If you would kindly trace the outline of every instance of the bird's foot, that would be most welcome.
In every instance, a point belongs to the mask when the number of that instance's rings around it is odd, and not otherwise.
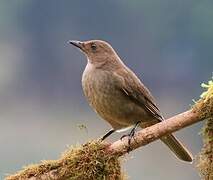
[[[133,128],[130,132],[128,136],[128,143],[127,152],[128,154],[131,150],[131,141],[135,134],[135,132],[136,128]]]
[[[131,141],[135,134],[135,132],[136,128],[133,128],[130,132],[129,134],[125,134],[122,136],[121,136],[120,140],[122,141],[123,138],[128,137],[128,143],[127,152],[128,154],[131,150],[131,146],[129,145],[131,145]]]
[[[130,132],[131,133],[123,135],[120,139],[121,140],[126,137],[128,137],[128,143],[127,152],[129,153],[131,150],[131,143],[132,137],[133,139],[137,128],[140,123],[141,122],[137,122]]]
[[[125,134],[119,139],[122,140],[124,139],[122,138],[129,137],[130,139],[134,136],[135,132],[135,129],[133,128],[130,132],[129,134]]]

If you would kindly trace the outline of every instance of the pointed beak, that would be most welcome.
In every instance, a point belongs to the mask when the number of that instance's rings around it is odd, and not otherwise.
[[[79,41],[71,40],[67,43],[71,44],[76,47],[82,50],[83,50],[83,42]]]

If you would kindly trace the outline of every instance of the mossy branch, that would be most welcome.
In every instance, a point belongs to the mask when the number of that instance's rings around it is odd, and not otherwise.
[[[209,113],[210,115],[206,122],[205,123],[201,133],[203,137],[203,147],[197,158],[197,167],[200,173],[201,177],[202,180],[212,180],[213,178],[213,113],[212,109]],[[201,97],[207,99],[207,100],[211,101],[206,103],[210,104],[212,103],[213,93],[213,81],[209,81],[208,84],[202,84],[202,87],[207,88],[207,91],[202,94]]]
[[[103,180],[101,179],[110,180],[121,180],[125,179],[125,175],[121,172],[120,157],[127,153],[128,143],[128,136],[111,144],[104,143],[99,141],[93,142],[89,142],[81,146],[76,148],[72,148],[65,153],[59,160],[42,162],[41,164],[35,165],[28,167],[14,175],[6,177],[6,180],[24,180],[28,179],[33,180],[42,180],[47,179],[56,180],[89,180]],[[205,119],[211,119],[212,124],[213,112],[213,82],[212,85],[208,87],[207,91],[203,94],[201,99],[189,110],[150,127],[144,129],[136,133],[133,138],[134,140],[131,141],[131,150],[138,148],[158,139],[166,135]],[[210,166],[212,165],[212,135],[212,129],[210,129],[211,133],[207,133],[211,139],[208,139],[207,144],[211,144],[210,148],[209,152],[211,153],[210,156],[205,156],[205,162],[211,162]],[[206,171],[210,172],[209,169]]]

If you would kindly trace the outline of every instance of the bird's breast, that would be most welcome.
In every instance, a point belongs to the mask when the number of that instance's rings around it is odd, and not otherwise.
[[[129,101],[129,99],[119,88],[119,84],[120,82],[113,76],[111,72],[93,68],[89,65],[88,65],[85,70],[83,74],[82,81],[83,90],[86,97],[89,103],[98,114],[103,118],[111,123],[111,124],[117,122],[124,126],[127,126],[131,124],[134,124],[134,121],[138,121],[138,120],[141,116],[142,112],[140,108],[136,106],[133,102]]]
[[[115,85],[117,85],[115,81],[112,77],[109,72],[97,69],[93,70],[94,69],[88,69],[86,68],[83,74],[82,80],[82,84],[84,92],[85,95],[88,100],[90,105],[98,112],[106,112],[111,109],[114,104],[114,103],[111,102],[116,100],[114,99],[119,95]]]

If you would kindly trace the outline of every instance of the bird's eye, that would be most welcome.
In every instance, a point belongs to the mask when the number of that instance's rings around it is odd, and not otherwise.
[[[97,48],[97,47],[95,43],[93,43],[91,44],[91,48],[94,52]]]

